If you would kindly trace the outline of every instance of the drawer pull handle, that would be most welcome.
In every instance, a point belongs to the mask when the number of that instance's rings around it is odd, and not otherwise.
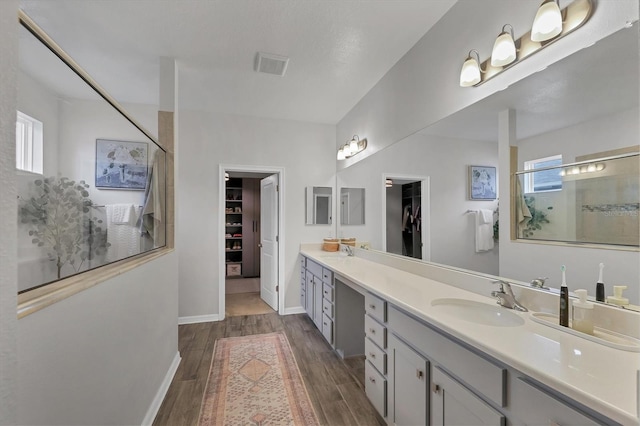
[[[416,371],[416,375],[418,379],[422,379],[422,378],[424,374],[422,370],[417,369]]]
[[[375,334],[375,329],[371,328],[368,330],[372,333],[370,334]]]
[[[329,325],[325,322],[323,322],[324,327],[325,326],[327,326]]]
[[[440,391],[440,387],[439,385],[434,383],[432,386],[432,389],[433,393],[438,394]]]
[[[327,292],[325,289],[324,294],[328,294],[328,290]]]
[[[375,358],[376,357],[374,353],[372,352],[371,351],[370,356],[371,358]]]
[[[373,383],[377,382],[375,380],[375,378],[371,377],[370,378],[369,376],[369,380]]]
[[[375,308],[377,307],[373,304],[370,304],[369,307],[373,310],[377,309]]]

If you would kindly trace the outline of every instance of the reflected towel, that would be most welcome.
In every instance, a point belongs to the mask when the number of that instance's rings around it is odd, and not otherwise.
[[[113,205],[106,205],[107,221],[107,241],[110,245],[107,250],[107,260],[111,262],[140,253],[140,234],[139,230],[135,225],[137,218],[136,209],[133,204],[117,204]]]
[[[475,214],[476,226],[475,239],[476,245],[475,250],[478,252],[488,251],[494,248],[493,229],[493,211],[485,209],[481,209]]]
[[[525,201],[524,194],[521,183],[520,178],[516,175],[515,192],[516,222],[517,226],[517,238],[523,238],[523,232],[532,216],[528,207]]]

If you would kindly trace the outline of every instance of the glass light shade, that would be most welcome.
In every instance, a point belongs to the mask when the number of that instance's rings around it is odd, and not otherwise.
[[[355,137],[350,141],[349,146],[351,154],[352,155],[358,153],[359,149],[358,145],[358,141]]]
[[[502,32],[497,38],[494,45],[491,57],[491,65],[495,67],[508,65],[516,60],[516,48],[514,40],[510,33],[506,32]]]
[[[460,87],[469,87],[475,85],[481,81],[480,71],[480,67],[477,60],[472,57],[468,57],[465,61],[462,68],[460,76]]]
[[[596,165],[594,164],[589,164],[587,167],[587,171],[590,172],[595,172],[596,170]]]
[[[354,152],[352,152],[350,147],[350,143],[348,141],[343,147],[343,151],[346,159],[347,158],[348,158],[354,154],[356,153]]]
[[[385,187],[387,187],[388,188],[393,186],[393,181],[390,179],[386,179],[385,182]]]
[[[338,150],[337,155],[337,160],[343,160],[347,157],[345,157],[344,146],[343,146]]]
[[[531,32],[531,41],[540,42],[552,39],[562,32],[562,18],[560,9],[555,0],[545,0],[539,8],[536,14]]]
[[[230,177],[228,173],[226,171],[225,173],[225,181],[229,181]]]

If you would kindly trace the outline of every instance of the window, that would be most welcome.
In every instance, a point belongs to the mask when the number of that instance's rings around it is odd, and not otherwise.
[[[17,112],[16,133],[16,168],[24,171],[41,174],[43,173],[43,122],[19,111]]]
[[[562,179],[560,175],[560,168],[555,168],[551,169],[545,170],[539,172],[529,173],[525,174],[525,178],[524,182],[525,188],[524,187],[525,193],[530,193],[550,191],[557,191],[562,189]],[[550,167],[559,166],[562,164],[562,156],[558,155],[552,156],[524,162],[524,170],[532,170]]]

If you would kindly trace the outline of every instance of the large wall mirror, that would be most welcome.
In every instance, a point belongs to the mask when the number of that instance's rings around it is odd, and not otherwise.
[[[403,253],[389,241],[386,216],[388,210],[385,177],[397,175],[424,176],[428,196],[422,199],[421,226],[426,228],[422,244],[427,246],[423,260],[485,274],[501,276],[525,285],[537,277],[549,277],[549,287],[560,287],[560,264],[567,263],[570,291],[585,287],[594,296],[599,262],[605,263],[606,295],[612,294],[612,285],[628,285],[627,296],[633,304],[640,305],[640,253],[636,247],[616,247],[597,245],[587,248],[578,244],[513,241],[496,225],[495,234],[507,236],[481,247],[476,246],[477,216],[481,210],[493,212],[493,222],[508,227],[511,218],[500,217],[501,208],[511,201],[502,199],[469,200],[468,166],[496,167],[498,176],[511,171],[499,168],[498,139],[499,113],[509,108],[516,111],[516,124],[517,170],[524,170],[526,163],[561,157],[561,163],[573,163],[587,156],[637,145],[639,140],[638,79],[639,71],[638,48],[638,22],[632,26],[622,29],[591,46],[575,53],[471,106],[442,120],[339,172],[337,186],[364,187],[368,192],[367,207],[383,206],[368,216],[367,225],[352,231],[359,240],[370,242],[373,249]],[[629,196],[616,203],[637,211],[638,206],[637,185],[639,177],[636,170],[630,180],[635,180],[636,186],[626,190]],[[636,232],[631,236],[636,246],[640,237]],[[558,208],[553,215],[567,215]]]
[[[364,188],[340,188],[340,225],[363,225],[365,222],[365,192]]]
[[[21,20],[19,43],[19,68],[16,172],[18,179],[18,290],[22,292],[116,261],[165,246],[165,151],[157,145],[149,134],[118,111],[86,82],[41,40],[40,30]],[[157,106],[138,106],[140,112],[157,121]]]

